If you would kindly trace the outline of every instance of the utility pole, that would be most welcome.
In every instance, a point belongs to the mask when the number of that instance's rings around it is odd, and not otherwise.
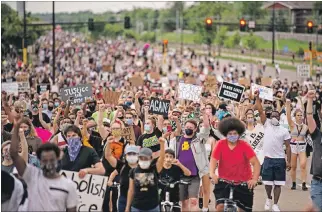
[[[24,24],[23,29],[23,41],[22,45],[23,51],[23,62],[25,66],[27,63],[27,28],[26,23],[27,25],[26,20],[26,1],[23,1],[23,26]]]
[[[182,19],[181,17],[181,49],[180,50],[182,56],[183,54],[183,35],[184,21],[183,9],[182,7],[181,15]]]
[[[273,9],[272,20],[273,18],[272,23],[272,64],[274,64],[275,48],[275,2],[273,2]]]
[[[54,86],[55,84],[55,64],[56,60],[55,55],[55,3],[53,0],[52,5],[52,36],[53,42],[52,47],[53,59],[52,63],[54,64],[52,66],[53,70],[53,74],[52,79]]]

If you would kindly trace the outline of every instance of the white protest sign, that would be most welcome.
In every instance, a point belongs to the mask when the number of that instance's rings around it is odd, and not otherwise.
[[[310,76],[310,65],[308,64],[300,64],[298,65],[297,66],[297,73],[298,77],[303,78],[309,78]]]
[[[247,130],[241,137],[247,141],[251,146],[255,152],[261,164],[263,163],[264,159],[263,147],[264,129],[263,125],[257,124],[254,130],[250,131]]]
[[[259,92],[259,96],[261,99],[270,100],[268,101],[273,101],[273,89],[262,86],[256,84],[252,84],[252,92],[254,96],[254,93],[257,89]]]
[[[88,174],[82,179],[79,178],[77,172],[62,170],[60,175],[63,175],[70,179],[76,184],[77,192],[77,193],[79,197],[79,203],[77,207],[77,211],[101,211],[104,198],[106,190],[106,184],[108,180],[108,177],[101,176],[97,175],[92,175]]]
[[[21,81],[23,82],[18,82],[18,91],[21,92],[28,92],[29,94],[30,90],[30,86],[29,81]]]
[[[18,83],[16,82],[3,82],[1,85],[2,91],[4,91],[9,95],[11,94],[18,95]]]
[[[179,83],[178,93],[179,95],[179,99],[190,100],[194,102],[199,102],[200,100],[201,93],[202,91],[202,87],[200,86],[193,85],[191,84]]]

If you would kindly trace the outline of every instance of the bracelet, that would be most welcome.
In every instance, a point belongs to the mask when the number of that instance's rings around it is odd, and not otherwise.
[[[309,113],[305,113],[308,115],[313,115],[313,112]]]

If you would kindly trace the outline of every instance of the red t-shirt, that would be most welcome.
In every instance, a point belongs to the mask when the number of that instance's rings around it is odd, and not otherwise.
[[[213,151],[212,156],[215,159],[219,162],[218,172],[219,178],[225,179],[230,181],[241,182],[249,181],[252,177],[252,173],[251,166],[249,160],[256,155],[254,151],[250,145],[246,142],[242,140],[238,140],[235,148],[231,150],[228,145],[227,139],[223,139],[218,141]]]

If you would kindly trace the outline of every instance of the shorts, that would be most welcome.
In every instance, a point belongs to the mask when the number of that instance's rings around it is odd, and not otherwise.
[[[306,147],[307,143],[305,142],[300,142],[296,141],[294,142],[290,142],[291,150],[292,153],[294,154],[298,154],[302,152],[305,152],[306,151]]]
[[[311,184],[311,198],[314,205],[318,210],[318,211],[322,211],[322,180],[316,179],[315,180],[313,176],[313,178]]]
[[[262,181],[264,185],[281,185],[279,186],[285,185],[286,177],[286,162],[284,158],[269,158],[265,157],[264,160],[262,167]]]
[[[237,204],[238,207],[245,211],[252,211],[254,194],[253,189],[248,189],[248,187],[242,186],[236,186],[234,189],[233,199]],[[230,187],[227,183],[223,182],[218,182],[215,186],[214,190],[214,194],[216,199],[216,205],[220,204],[224,204],[225,200],[229,198],[230,192]]]
[[[180,179],[187,182],[191,182],[190,183],[189,185],[185,185],[179,184],[179,195],[180,201],[189,200],[187,199],[194,198],[198,198],[199,192],[200,183],[200,179],[199,176],[194,176],[190,177],[184,177]]]

